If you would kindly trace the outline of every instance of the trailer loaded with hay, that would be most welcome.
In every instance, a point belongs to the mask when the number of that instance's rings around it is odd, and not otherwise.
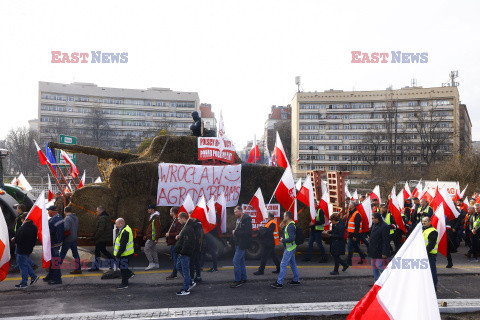
[[[80,222],[79,236],[84,242],[93,237],[97,205],[103,205],[113,220],[122,216],[135,231],[137,247],[141,245],[148,218],[146,211],[147,205],[156,203],[158,179],[158,171],[159,163],[171,163],[199,165],[197,145],[197,137],[189,136],[173,136],[164,135],[154,138],[150,146],[141,154],[135,154],[112,151],[80,145],[68,145],[52,142],[48,143],[50,148],[61,149],[74,153],[81,153],[97,157],[97,164],[103,179],[102,183],[88,184],[74,192],[71,198],[71,207],[78,217]],[[241,172],[241,188],[238,205],[248,204],[256,190],[260,187],[266,200],[270,199],[283,173],[283,168],[263,165],[242,163]],[[221,254],[230,241],[231,232],[235,225],[235,218],[233,212],[234,207],[227,207],[227,233],[220,236],[221,245],[217,245],[219,254]],[[161,216],[161,224],[164,228],[163,233],[167,232],[171,222],[169,214],[170,206],[156,207]],[[258,258],[261,250],[261,242],[254,238],[251,249],[246,251],[249,258]],[[307,210],[299,210],[299,225],[307,232],[309,220]],[[236,155],[235,162],[240,163],[240,159]]]

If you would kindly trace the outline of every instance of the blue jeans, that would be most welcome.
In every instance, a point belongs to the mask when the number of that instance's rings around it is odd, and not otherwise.
[[[371,266],[372,268],[375,281],[376,282],[388,264],[388,261],[385,259],[379,259],[371,258]]]
[[[461,242],[464,238],[464,229],[462,224],[459,229],[457,231],[457,236],[455,240],[455,243],[456,247],[459,247]]]
[[[322,259],[325,260],[327,259],[326,253],[324,247],[322,243],[322,232],[321,230],[315,231],[317,230],[310,232],[309,243],[307,258],[311,259],[313,249],[313,245],[315,241],[321,252]]]
[[[74,266],[76,270],[81,270],[80,259],[77,247],[77,243],[78,242],[75,241],[71,242],[64,242],[62,246],[60,254],[61,262],[62,264],[69,249],[71,249],[72,253],[72,257],[73,256],[75,260],[75,264]]]
[[[358,252],[361,258],[361,259],[365,259],[366,256],[365,255],[360,248],[359,243],[360,239],[358,237],[355,242],[353,239],[354,238],[349,238],[347,248],[348,246],[348,261],[350,261],[352,260],[353,252],[354,247]]]
[[[236,245],[235,252],[233,259],[234,269],[235,281],[237,282],[248,279],[247,278],[246,271],[245,258],[245,254],[246,250],[245,249],[241,249],[237,246]]]
[[[287,266],[289,265],[293,273],[293,281],[299,281],[299,276],[297,267],[295,259],[295,255],[296,249],[289,251],[285,248],[280,266],[280,271],[279,276],[277,282],[279,284],[283,284],[286,273]]]
[[[177,254],[176,254],[174,249],[175,245],[171,245],[170,254],[171,252],[171,257],[173,261],[173,266],[172,275],[177,276],[177,262],[178,258]]]
[[[17,259],[19,266],[21,272],[22,278],[21,284],[26,285],[27,285],[29,275],[31,279],[37,278],[35,273],[31,266],[30,261],[31,261],[29,255],[19,254],[17,254]]]
[[[18,258],[17,248],[15,244],[15,255],[16,259],[15,260],[15,264],[14,268],[17,269],[19,269],[19,265]],[[27,257],[32,268],[36,265],[35,264],[31,259],[29,255]]]
[[[437,290],[437,286],[438,280],[437,276],[436,261],[437,255],[435,254],[428,254],[428,256],[431,272],[435,289],[436,290]]]
[[[182,275],[184,279],[183,288],[186,292],[189,288],[191,284],[190,269],[190,256],[178,255],[177,260],[177,264],[176,268]]]
[[[51,248],[51,258],[49,271],[46,277],[50,280],[53,281],[61,281],[61,259],[59,251],[60,247],[53,247],[55,248]]]

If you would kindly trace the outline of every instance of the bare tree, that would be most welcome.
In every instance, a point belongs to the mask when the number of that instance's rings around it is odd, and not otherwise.
[[[110,127],[104,113],[103,109],[99,106],[94,106],[90,111],[88,115],[87,122],[87,126],[90,133],[89,145],[97,147],[101,147],[105,146],[105,137],[109,135]]]
[[[6,140],[6,148],[10,151],[9,162],[10,167],[6,170],[13,173],[22,173],[25,175],[31,175],[38,174],[41,170],[41,166],[38,157],[36,157],[37,151],[33,140],[38,140],[38,132],[26,127],[20,127],[15,129],[11,129],[8,134]]]

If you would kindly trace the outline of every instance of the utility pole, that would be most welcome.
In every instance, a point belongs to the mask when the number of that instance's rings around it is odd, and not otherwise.
[[[458,78],[458,70],[456,71],[451,71],[449,75],[450,81],[451,82],[442,83],[442,87],[445,87],[452,86],[450,87],[459,86],[459,82],[456,82],[455,79]]]

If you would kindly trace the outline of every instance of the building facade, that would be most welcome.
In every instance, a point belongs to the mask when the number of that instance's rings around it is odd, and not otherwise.
[[[200,115],[203,121],[204,127],[205,128],[210,130],[214,130],[216,133],[217,127],[217,120],[216,120],[214,112],[212,112],[212,109],[211,104],[203,103],[201,104],[200,105]]]
[[[193,122],[191,115],[192,111],[199,111],[199,95],[195,92],[180,92],[171,90],[167,88],[150,88],[145,90],[133,89],[100,87],[92,83],[76,83],[68,84],[45,82],[39,82],[38,110],[39,130],[41,143],[53,140],[58,140],[58,134],[64,134],[78,137],[77,144],[97,145],[115,150],[126,149],[133,149],[146,138],[155,136],[160,130],[164,129],[171,134],[180,135],[190,135],[189,127]]]
[[[356,91],[330,90],[323,92],[300,92],[296,93],[291,104],[292,108],[292,165],[294,173],[301,174],[309,170],[333,170],[350,171],[354,174],[363,175],[373,170],[375,166],[383,164],[402,164],[419,166],[443,159],[452,155],[459,156],[471,149],[471,123],[466,106],[461,104],[457,87],[436,87],[432,88],[406,87],[398,90]]]
[[[284,121],[291,121],[291,105],[283,106],[279,106],[273,105],[271,108],[271,112],[268,117],[269,118],[265,121],[264,130],[264,140],[269,151],[272,152],[275,145],[276,135],[275,128],[275,124]]]

